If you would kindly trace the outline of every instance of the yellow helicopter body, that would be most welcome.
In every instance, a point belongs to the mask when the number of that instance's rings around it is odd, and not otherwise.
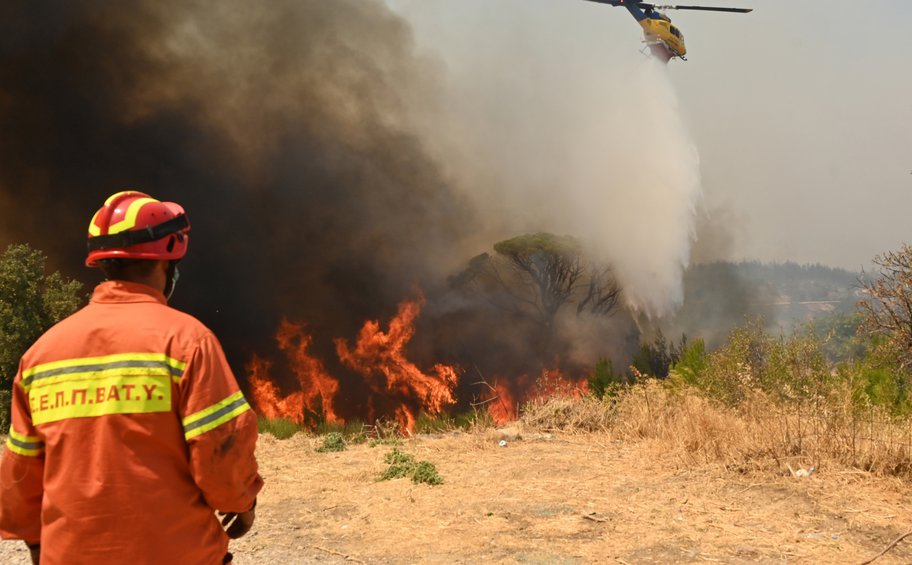
[[[677,27],[673,25],[668,17],[663,14],[653,12],[659,17],[646,17],[639,21],[644,33],[645,41],[650,47],[656,46],[658,44],[665,48],[669,53],[669,58],[677,57],[686,60],[686,47],[683,35]],[[654,54],[657,50],[653,49]]]
[[[626,8],[643,29],[645,41],[653,55],[667,63],[671,58],[679,58],[684,60],[687,52],[683,36],[679,29],[672,24],[670,18],[658,10],[661,9],[670,9],[708,11],[738,13],[748,13],[753,9],[700,6],[659,6],[638,0],[588,0],[593,2]]]

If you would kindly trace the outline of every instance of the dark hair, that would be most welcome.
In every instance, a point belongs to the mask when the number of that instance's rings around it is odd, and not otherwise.
[[[108,280],[121,280],[132,281],[146,278],[153,273],[157,261],[137,259],[105,259],[100,261],[100,267]]]

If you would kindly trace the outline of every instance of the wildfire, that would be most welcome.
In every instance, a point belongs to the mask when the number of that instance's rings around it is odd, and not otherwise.
[[[413,301],[406,301],[400,304],[396,315],[390,323],[388,332],[381,331],[378,321],[368,321],[360,331],[354,348],[350,348],[345,340],[337,339],[335,343],[338,355],[343,364],[361,375],[373,392],[381,396],[402,399],[402,405],[396,408],[397,417],[403,429],[412,431],[418,410],[423,410],[432,415],[440,414],[445,407],[456,402],[453,391],[457,383],[457,374],[454,367],[438,364],[427,374],[404,357],[404,348],[414,335],[414,322],[424,301],[422,296]]]
[[[386,416],[395,417],[403,431],[412,432],[419,411],[436,415],[455,402],[454,390],[458,379],[455,367],[436,363],[430,371],[424,372],[406,358],[404,349],[414,335],[414,323],[424,303],[423,296],[402,302],[387,331],[382,331],[378,321],[367,321],[360,331],[352,347],[342,337],[335,340],[337,354],[343,365],[361,376],[373,395],[367,402],[369,420]],[[273,363],[255,356],[248,365],[253,399],[260,413],[268,418],[284,417],[302,424],[308,424],[308,417],[322,416],[328,422],[343,423],[334,408],[339,392],[339,381],[327,373],[322,362],[307,352],[313,337],[304,332],[303,325],[283,321],[276,335],[277,343],[287,358],[300,383],[300,390],[284,397],[269,377]]]
[[[322,419],[331,423],[342,423],[333,407],[333,402],[339,388],[339,382],[327,373],[321,361],[306,352],[313,339],[311,335],[305,333],[303,325],[283,320],[276,334],[276,340],[280,349],[286,356],[300,386],[300,390],[284,397],[280,397],[279,390],[268,376],[273,366],[270,361],[254,356],[247,368],[251,383],[253,399],[262,415],[271,419],[282,417],[303,425],[312,419],[317,420]]]
[[[403,432],[412,433],[419,413],[437,415],[456,403],[455,390],[458,380],[457,368],[437,363],[428,370],[423,370],[407,358],[405,350],[415,333],[415,322],[424,303],[423,295],[414,299],[403,301],[386,329],[376,320],[366,321],[352,344],[342,337],[334,340],[336,352],[341,365],[361,378],[370,394],[360,404],[359,417],[371,422],[379,418],[395,418]],[[322,421],[340,424],[345,422],[337,410],[342,404],[339,379],[329,374],[323,362],[309,352],[314,337],[305,331],[305,325],[282,320],[275,338],[297,380],[299,390],[283,395],[270,376],[274,368],[272,360],[254,356],[246,366],[252,390],[252,399],[260,414],[270,419],[283,418],[311,427]],[[573,379],[563,374],[556,359],[553,368],[542,370],[535,380],[527,375],[495,379],[480,399],[497,425],[518,419],[522,404],[558,396],[579,396],[586,388],[585,379]]]
[[[518,418],[518,403],[515,398],[509,387],[506,386],[503,381],[496,381],[487,394],[482,395],[482,401],[487,403],[489,415],[497,425],[502,425]]]
[[[518,419],[520,407],[526,403],[556,397],[579,397],[586,389],[585,379],[574,379],[564,376],[558,368],[543,370],[536,381],[530,385],[528,375],[523,375],[508,380],[498,379],[481,398],[483,404],[487,406],[488,413],[498,426]]]

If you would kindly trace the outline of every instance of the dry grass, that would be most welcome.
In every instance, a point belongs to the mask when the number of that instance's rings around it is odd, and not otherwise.
[[[878,477],[863,471],[826,468],[808,478],[779,475],[745,475],[714,465],[675,466],[660,450],[667,440],[628,441],[614,437],[621,432],[536,434],[534,430],[514,429],[506,447],[498,447],[502,434],[453,432],[402,438],[403,449],[436,465],[445,483],[433,487],[403,479],[378,481],[388,449],[358,443],[341,452],[316,453],[320,438],[303,432],[283,441],[268,434],[261,435],[256,452],[266,484],[258,499],[257,520],[249,534],[230,543],[237,565],[455,564],[702,563],[779,563],[800,564],[859,563],[876,555],[911,527],[912,496],[904,479]],[[24,565],[30,562],[22,542],[0,541],[0,564]],[[877,561],[877,565],[912,564],[912,543],[907,538]]]
[[[620,431],[584,433],[556,432],[540,433],[519,425],[480,433],[453,432],[404,438],[402,447],[419,459],[432,461],[445,481],[441,486],[417,485],[406,479],[378,481],[388,449],[358,444],[343,452],[322,454],[312,451],[316,440],[300,433],[285,442],[263,435],[257,450],[267,486],[261,494],[254,532],[231,544],[238,565],[304,563],[450,564],[589,563],[858,563],[875,555],[908,529],[912,498],[901,479],[877,477],[861,471],[826,468],[806,479],[776,474],[746,475],[715,465],[678,465],[658,449],[669,442],[657,439],[624,440],[616,437]],[[877,565],[912,563],[912,544],[906,540],[878,561]],[[503,436],[516,438],[498,447]]]
[[[521,420],[527,430],[574,432],[608,431],[618,439],[650,442],[655,449],[685,465],[721,465],[728,469],[743,471],[792,471],[829,466],[848,467],[886,476],[912,477],[912,421],[894,419],[875,409],[858,410],[847,397],[836,396],[801,405],[787,406],[775,402],[761,392],[753,392],[736,406],[723,405],[692,389],[669,387],[668,383],[651,380],[631,387],[609,402],[588,398],[554,398],[525,406]]]
[[[616,417],[614,403],[597,399],[590,396],[574,397],[557,396],[544,399],[538,399],[523,406],[521,421],[529,429],[550,432],[560,431],[570,433],[602,432],[612,429]]]

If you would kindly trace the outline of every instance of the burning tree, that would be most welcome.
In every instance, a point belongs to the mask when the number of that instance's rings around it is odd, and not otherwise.
[[[534,399],[559,394],[576,394],[581,387],[585,389],[585,378],[569,376],[579,372],[568,366],[566,355],[572,348],[573,337],[566,332],[568,326],[557,320],[564,313],[610,316],[618,307],[620,289],[609,267],[591,261],[576,238],[545,233],[525,234],[494,244],[494,254],[483,253],[471,259],[467,268],[451,281],[453,286],[484,300],[491,307],[477,309],[476,314],[482,322],[477,326],[486,332],[487,342],[475,350],[486,352],[472,361],[479,373],[491,376],[479,396],[480,403],[485,404],[498,424],[515,418],[520,405]]]
[[[522,235],[494,244],[495,255],[484,253],[473,258],[467,269],[453,281],[459,286],[466,286],[487,296],[496,305],[517,314],[535,317],[545,328],[551,328],[558,313],[566,305],[575,303],[577,316],[586,311],[599,315],[610,315],[617,307],[620,289],[609,267],[586,260],[579,242],[571,236],[558,236],[548,233]]]

